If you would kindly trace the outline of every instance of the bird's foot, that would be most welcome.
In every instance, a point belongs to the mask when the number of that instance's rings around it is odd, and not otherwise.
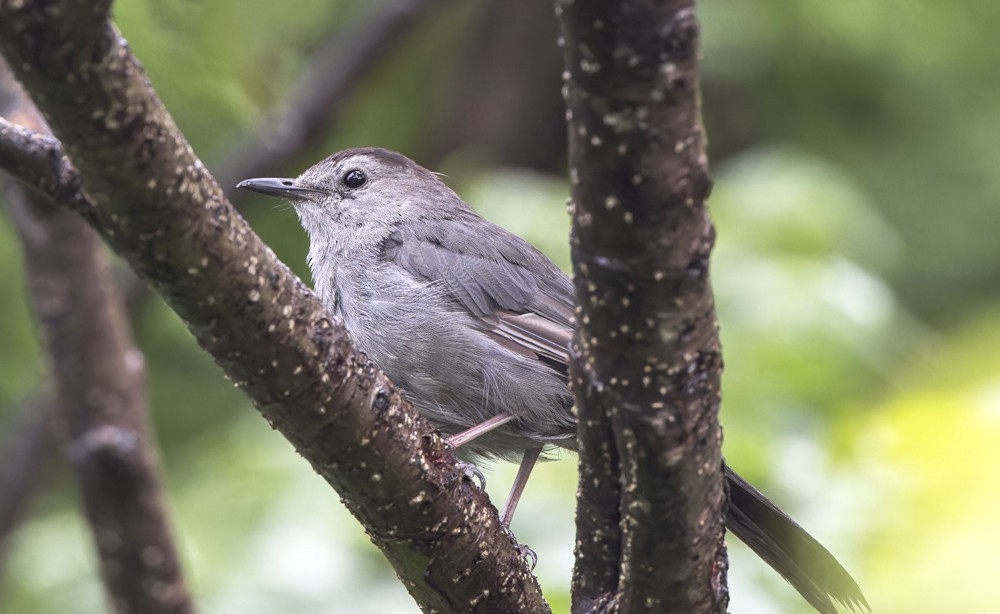
[[[518,544],[516,547],[521,557],[525,558],[530,559],[531,563],[531,570],[534,570],[535,566],[537,565],[538,559],[537,555],[534,550],[526,545],[522,544]]]
[[[462,476],[474,481],[478,481],[481,490],[485,490],[486,486],[486,482],[484,474],[473,464],[459,460],[458,463],[460,472]]]

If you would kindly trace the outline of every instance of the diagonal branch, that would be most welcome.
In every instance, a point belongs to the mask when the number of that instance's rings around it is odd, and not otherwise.
[[[150,283],[180,315],[199,342],[250,397],[261,412],[338,492],[395,568],[417,602],[424,610],[547,611],[539,587],[484,494],[459,477],[462,471],[429,426],[366,357],[354,350],[341,323],[332,319],[312,293],[273,254],[238,215],[193,152],[150,87],[141,68],[111,24],[102,25],[87,44],[75,44],[59,33],[68,28],[59,11],[13,0],[0,0],[0,48],[64,145],[95,205],[92,223],[108,243]],[[56,8],[73,2],[55,2]]]
[[[229,199],[238,205],[245,192],[235,191],[235,185],[244,178],[267,175],[284,166],[296,155],[320,144],[335,124],[340,106],[357,88],[367,73],[394,48],[431,8],[445,3],[440,0],[397,0],[374,6],[361,22],[339,29],[314,53],[286,100],[267,113],[252,133],[246,135],[234,146],[214,174]],[[137,278],[129,276],[123,285],[132,311],[149,296],[149,288]]]
[[[574,218],[572,243],[579,323],[575,339],[572,383],[580,414],[580,482],[577,523],[578,557],[573,590],[574,611],[585,611],[612,603],[621,611],[725,612],[726,606],[721,431],[718,420],[721,357],[707,263],[715,234],[704,205],[709,185],[698,97],[697,28],[692,0],[646,1],[556,0],[563,31]]]

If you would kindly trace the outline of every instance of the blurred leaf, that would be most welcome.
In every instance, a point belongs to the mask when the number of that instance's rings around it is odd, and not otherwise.
[[[771,148],[746,152],[719,168],[710,206],[718,231],[713,271],[726,367],[724,374],[724,424],[731,426],[726,445],[727,455],[744,462],[751,475],[769,465],[759,452],[784,431],[788,433],[819,428],[849,399],[873,387],[892,385],[895,362],[923,344],[924,329],[900,306],[891,289],[873,271],[864,269],[859,263],[896,258],[896,235],[874,212],[870,203],[845,174],[819,159],[788,148]]]
[[[996,351],[1000,338],[1000,312],[994,310],[975,319],[933,355],[916,357],[910,364],[914,386],[857,422],[860,428],[845,432],[863,452],[869,473],[880,481],[880,490],[867,518],[869,535],[866,553],[874,608],[881,612],[959,612],[980,611],[994,600],[992,582],[1000,545],[1000,533],[996,529],[996,510],[1000,505],[1000,483],[995,476],[996,454],[1000,446],[1000,355]]]

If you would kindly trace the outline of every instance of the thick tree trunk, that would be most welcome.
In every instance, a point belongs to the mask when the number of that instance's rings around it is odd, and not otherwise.
[[[704,204],[710,186],[699,107],[697,26],[692,0],[670,2],[578,0],[555,2],[563,30],[565,95],[568,106],[573,223],[572,243],[578,311],[572,378],[580,419],[580,482],[577,519],[578,555],[573,591],[573,611],[725,612],[727,602],[723,516],[725,499],[718,414],[722,363],[708,270],[714,232]]]

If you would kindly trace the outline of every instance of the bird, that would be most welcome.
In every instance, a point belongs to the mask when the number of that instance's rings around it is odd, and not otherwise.
[[[441,431],[461,459],[476,463],[484,459],[520,460],[520,467],[500,519],[508,527],[531,470],[545,448],[576,449],[576,420],[567,379],[574,310],[574,288],[568,276],[527,241],[480,216],[435,174],[400,153],[380,148],[355,148],[334,153],[294,178],[257,178],[244,180],[236,187],[290,200],[309,238],[308,261],[316,293],[327,308],[341,318],[355,345],[366,353],[404,393],[411,403]],[[836,602],[851,610],[871,610],[859,586],[835,556],[760,492],[724,463],[723,471],[727,486],[726,527],[791,584],[819,613],[837,614]]]

